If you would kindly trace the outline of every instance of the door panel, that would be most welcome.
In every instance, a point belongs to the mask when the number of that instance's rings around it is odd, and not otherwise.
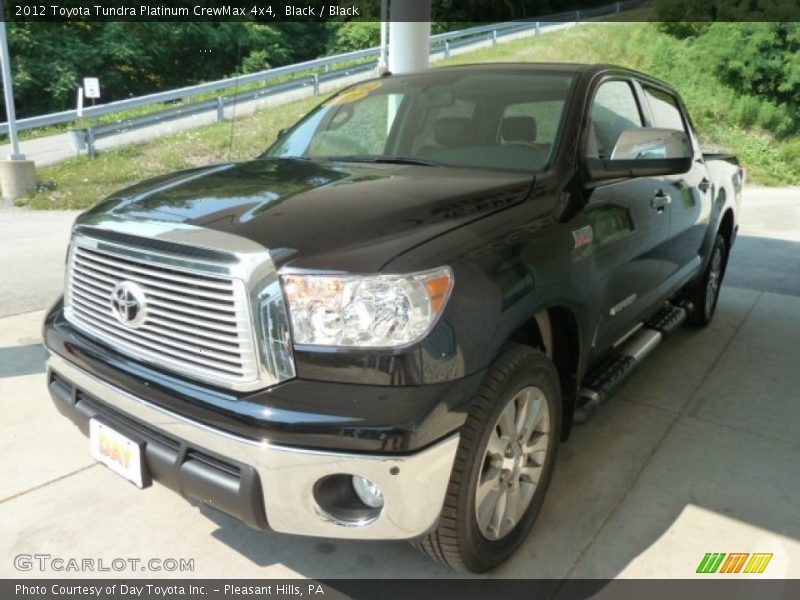
[[[670,227],[664,276],[666,280],[697,260],[710,219],[712,189],[709,185],[706,191],[701,190],[701,183],[708,177],[705,165],[701,160],[693,162],[692,170],[679,176],[667,177],[665,182],[673,199],[670,212]]]
[[[652,207],[650,201],[664,184],[660,178],[639,178],[601,186],[594,191],[585,211],[594,233],[593,271],[597,274],[595,282],[597,293],[599,317],[594,346],[600,351],[608,348],[657,306],[659,299],[657,290],[662,280],[667,255],[665,247],[669,229],[668,207],[661,210]]]
[[[666,248],[665,270],[663,274],[664,280],[674,279],[673,285],[679,285],[686,279],[687,271],[691,272],[692,268],[697,266],[699,254],[710,219],[714,192],[702,155],[693,136],[689,122],[677,99],[666,91],[646,84],[642,86],[654,126],[684,130],[694,142],[694,158],[691,170],[683,174],[663,178],[665,190],[672,199],[669,213],[670,227]]]
[[[607,349],[656,306],[659,300],[657,290],[663,279],[667,257],[665,245],[668,237],[670,200],[664,187],[665,179],[656,177],[642,177],[600,185],[592,191],[585,209],[586,222],[591,225],[594,241],[592,254],[594,282],[597,292],[597,328],[594,333],[593,346],[598,352]],[[586,158],[609,159],[623,130],[645,126],[644,115],[631,82],[623,78],[604,81],[598,87],[591,104],[589,133],[584,152]]]

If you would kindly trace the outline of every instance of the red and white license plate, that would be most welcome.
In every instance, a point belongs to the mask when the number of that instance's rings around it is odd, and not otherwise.
[[[141,445],[99,421],[90,419],[90,450],[93,457],[126,479],[132,482],[140,488],[144,487],[144,481],[142,459],[142,449]]]

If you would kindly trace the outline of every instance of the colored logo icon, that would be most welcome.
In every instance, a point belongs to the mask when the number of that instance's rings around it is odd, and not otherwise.
[[[706,553],[696,570],[697,573],[710,574],[759,574],[764,572],[767,566],[773,557],[773,553]]]

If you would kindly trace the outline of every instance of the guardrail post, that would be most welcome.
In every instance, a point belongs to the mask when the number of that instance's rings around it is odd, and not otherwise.
[[[313,87],[314,95],[319,95],[320,91],[320,85],[319,74],[315,73],[313,76]]]
[[[493,46],[497,44],[497,30],[493,30],[492,33],[492,44]]]
[[[324,72],[327,73],[330,71],[330,64],[327,64],[327,62],[324,66]]]
[[[540,23],[538,20],[535,24],[534,31],[534,35],[539,35],[540,33]]]
[[[445,58],[449,58],[450,56],[450,45],[449,41],[445,41],[444,46],[444,54]]]
[[[216,98],[217,122],[223,122],[225,117],[224,114],[224,104],[223,99],[220,95]]]
[[[616,2],[615,12],[618,14],[621,12],[621,2]]]
[[[576,10],[575,17],[575,24],[577,25],[580,19],[580,10]]]
[[[88,127],[86,130],[87,156],[91,159],[94,159],[96,155],[95,140],[94,132],[92,127]]]

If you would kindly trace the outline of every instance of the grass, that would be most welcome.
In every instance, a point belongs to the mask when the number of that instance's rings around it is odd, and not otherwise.
[[[238,119],[233,123],[234,130],[231,144],[231,122],[204,126],[144,143],[99,153],[93,161],[83,157],[72,158],[51,166],[38,169],[39,186],[37,190],[17,203],[36,209],[81,209],[90,207],[113,192],[149,177],[168,172],[228,160],[240,160],[254,157],[261,153],[276,139],[278,131],[289,126],[324,99],[316,96],[268,109]]]
[[[695,120],[704,144],[731,151],[739,156],[747,170],[749,182],[765,185],[797,184],[800,180],[800,136],[778,141],[763,130],[734,126],[725,110],[734,94],[728,88],[709,86],[709,74],[685,57],[681,42],[659,32],[654,25],[645,23],[615,23],[579,27],[535,38],[519,40],[440,61],[435,65],[503,61],[582,62],[608,62],[636,68],[655,75],[673,84],[683,95]],[[138,145],[102,153],[94,160],[80,157],[38,170],[39,188],[19,203],[38,209],[88,208],[114,191],[160,173],[232,159],[246,159],[260,154],[276,137],[279,130],[291,124],[323,99],[313,97],[277,107],[266,109],[236,120],[233,142],[229,152],[231,124],[227,123],[205,126]]]

